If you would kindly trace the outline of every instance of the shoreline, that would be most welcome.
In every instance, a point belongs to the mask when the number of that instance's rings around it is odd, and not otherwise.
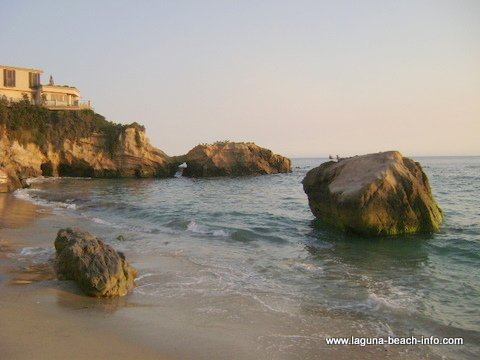
[[[140,272],[137,290],[123,298],[113,299],[97,299],[84,296],[73,282],[57,281],[47,260],[53,255],[53,242],[59,227],[77,226],[100,236],[107,230],[87,219],[75,218],[65,213],[42,207],[16,197],[12,194],[0,194],[0,204],[8,204],[8,218],[4,218],[0,230],[0,255],[2,259],[0,269],[0,344],[5,359],[29,359],[33,357],[40,359],[70,358],[74,359],[101,358],[134,359],[221,359],[225,358],[248,359],[314,359],[334,356],[339,359],[366,359],[379,356],[394,359],[440,358],[425,348],[384,347],[326,346],[324,336],[342,336],[352,325],[350,318],[334,317],[328,313],[318,315],[319,324],[295,323],[289,315],[265,310],[261,303],[241,296],[228,295],[227,299],[193,293],[178,297],[142,295],[141,289],[149,285],[141,276],[149,276],[148,270],[152,265],[160,271],[153,281],[167,284],[170,275],[180,271],[203,271],[202,267],[179,255],[158,257],[126,252],[126,257]],[[20,253],[50,247],[51,252],[45,251],[38,263]],[[319,334],[313,337],[308,332],[314,324]],[[222,313],[213,310],[212,304],[222,308]],[[358,330],[351,328],[351,335],[358,334]],[[279,350],[271,352],[272,347]],[[299,335],[306,329],[305,335]]]
[[[53,242],[59,228],[77,226],[97,234],[101,227],[85,219],[75,219],[63,214],[55,214],[53,210],[17,198],[12,194],[0,194],[0,203],[8,204],[8,217],[3,219],[0,229],[0,345],[2,349],[2,359],[54,359],[58,358],[79,359],[97,358],[134,359],[199,359],[226,358],[233,354],[239,359],[249,359],[252,355],[248,349],[251,345],[242,340],[222,339],[219,334],[208,330],[208,326],[190,323],[177,305],[171,301],[166,304],[138,303],[132,294],[117,298],[94,298],[84,295],[73,281],[57,281],[51,262],[54,253]],[[30,260],[26,253],[43,247],[50,248],[52,252],[44,253],[40,262]],[[135,257],[127,253],[127,259],[133,259],[132,265],[136,266]],[[154,322],[151,318],[151,311],[155,311]],[[177,267],[179,263],[163,265]],[[203,326],[207,331],[200,331]],[[159,317],[161,322],[156,323]]]
[[[66,358],[72,359],[103,358],[132,359],[136,357],[144,359],[173,359],[145,344],[140,345],[118,332],[107,332],[101,316],[96,318],[79,316],[79,312],[91,307],[95,300],[84,296],[72,282],[57,282],[52,265],[48,261],[39,263],[22,259],[20,250],[46,245],[46,239],[57,231],[48,222],[55,219],[51,209],[43,208],[24,200],[18,199],[12,194],[0,194],[0,211],[2,215],[0,225],[0,343],[3,359],[43,359]],[[47,220],[47,224],[37,224],[43,220]],[[38,238],[38,243],[32,238]],[[26,238],[30,233],[31,239]]]

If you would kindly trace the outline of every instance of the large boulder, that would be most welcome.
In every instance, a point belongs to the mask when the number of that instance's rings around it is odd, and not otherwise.
[[[307,195],[311,211],[318,218],[346,230],[350,230],[365,235],[390,235],[423,232],[432,232],[438,230],[443,217],[442,211],[436,203],[432,195],[428,179],[419,163],[404,157],[397,150],[342,159],[337,162],[332,161],[324,163],[308,172],[302,182],[304,190]]]
[[[183,158],[187,165],[183,172],[183,176],[194,177],[233,176],[237,176],[263,174],[271,174],[291,172],[291,162],[288,158],[275,154],[270,150],[260,147],[253,143],[223,142],[218,142],[211,145],[198,145],[187,153]]]
[[[114,250],[114,249],[86,231],[68,228],[59,230],[55,243],[55,247],[57,255],[56,264],[56,268],[59,279],[74,280],[87,295],[97,297],[102,297],[125,296],[135,285],[134,279],[137,275],[137,271],[131,266],[127,262],[123,254]]]

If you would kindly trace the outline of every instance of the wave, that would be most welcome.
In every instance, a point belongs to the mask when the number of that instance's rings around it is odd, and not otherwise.
[[[107,221],[100,218],[94,217],[90,218],[90,220],[92,220],[94,222],[98,224],[112,226],[113,224]]]
[[[244,229],[237,229],[231,233],[230,238],[235,241],[247,243],[259,240],[263,240],[272,243],[278,243],[276,244],[282,243],[284,244],[289,242],[285,238],[278,235],[270,235],[263,233],[258,233],[260,232]]]
[[[239,228],[223,229],[215,228],[208,225],[197,223],[194,219],[187,224],[185,231],[198,235],[207,235],[215,237],[223,238],[227,238],[236,242],[248,243],[257,241],[262,240],[272,243],[287,243],[288,241],[282,237],[262,233],[249,229],[237,229]]]
[[[34,261],[32,262],[46,262],[51,259],[54,254],[54,248],[32,247],[25,247],[21,249],[20,253],[16,254],[13,256],[21,260],[29,259]]]
[[[152,273],[146,273],[144,274],[139,276],[134,280],[139,281],[144,278],[153,276],[156,274]]]
[[[213,229],[205,225],[201,224],[199,224],[193,220],[188,223],[186,230],[189,232],[196,234],[206,235],[210,235],[218,237],[227,237],[231,234],[226,230],[222,229]]]
[[[378,310],[383,307],[390,308],[390,309],[403,310],[407,308],[399,302],[391,298],[377,294],[373,293],[370,293],[366,302],[366,304],[370,309],[374,310]]]
[[[39,176],[41,177],[28,178],[27,177],[26,182],[28,185],[41,183],[54,182],[59,180],[63,178],[59,177],[47,177]]]
[[[65,179],[82,180],[90,180],[94,178],[88,177],[50,177],[38,176],[40,177],[27,178],[25,182],[29,185],[34,184],[45,183],[54,182]]]
[[[40,198],[31,194],[42,192],[42,190],[34,189],[19,189],[13,192],[13,193],[16,198],[23,200],[28,201],[37,205],[45,207],[60,208],[72,210],[77,210],[77,205],[73,203],[68,202],[52,201]]]
[[[291,268],[298,271],[305,273],[318,273],[322,274],[324,273],[324,269],[320,266],[316,264],[301,262],[296,262],[291,265]]]

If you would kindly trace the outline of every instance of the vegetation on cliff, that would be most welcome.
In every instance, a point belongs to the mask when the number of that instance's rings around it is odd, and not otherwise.
[[[105,119],[102,115],[98,114],[91,110],[70,111],[54,111],[41,107],[33,105],[28,101],[23,101],[11,103],[0,98],[0,127],[5,127],[11,140],[17,140],[20,144],[25,145],[29,143],[33,143],[39,146],[42,150],[46,151],[49,143],[59,149],[65,140],[69,140],[73,141],[96,134],[103,135],[106,140],[106,147],[112,155],[118,143],[119,136],[125,128],[129,128],[133,127],[137,130],[136,135],[137,142],[141,141],[138,131],[145,131],[144,127],[136,123],[125,125],[114,123]]]

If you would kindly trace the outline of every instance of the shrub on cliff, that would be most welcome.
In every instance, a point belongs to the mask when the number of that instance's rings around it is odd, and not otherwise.
[[[10,103],[6,100],[0,99],[0,126],[6,127],[9,138],[15,140],[24,145],[28,143],[34,143],[44,150],[46,150],[47,145],[51,144],[56,148],[60,147],[64,140],[75,140],[97,134],[104,135],[106,147],[112,155],[118,143],[118,138],[123,129],[127,127],[133,127],[138,130],[144,130],[144,127],[136,123],[125,125],[114,123],[106,120],[102,115],[98,114],[91,110],[67,111],[61,111],[49,110],[45,108],[31,104],[27,101],[23,101]]]

